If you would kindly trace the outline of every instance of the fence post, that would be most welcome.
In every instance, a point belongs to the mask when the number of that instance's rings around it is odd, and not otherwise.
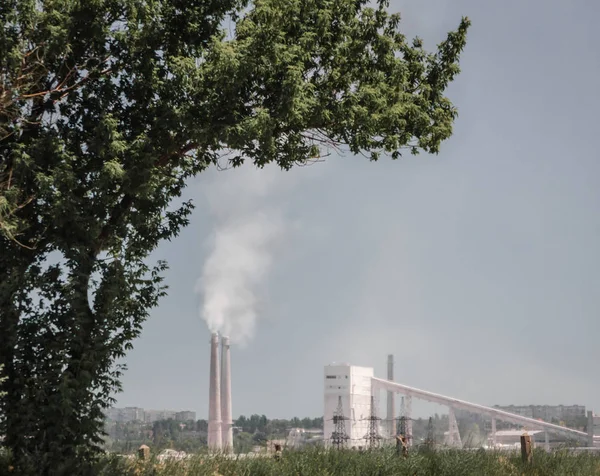
[[[138,450],[138,455],[139,459],[144,460],[144,461],[149,459],[150,455],[150,448],[146,445],[141,445],[139,449]]]
[[[409,457],[408,456],[408,446],[406,437],[402,435],[398,435],[397,437],[396,435],[396,451],[398,456],[402,455],[405,458]]]
[[[531,436],[526,433],[521,436],[521,451],[523,463],[532,464],[533,457],[532,448]]]

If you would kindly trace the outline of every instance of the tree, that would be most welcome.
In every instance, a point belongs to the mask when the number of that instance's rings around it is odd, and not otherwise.
[[[451,135],[456,109],[443,92],[459,71],[458,57],[466,42],[467,18],[431,54],[424,50],[419,39],[409,42],[399,30],[400,16],[388,13],[388,1],[380,0],[372,6],[365,0],[240,0],[3,0],[0,4],[0,290],[0,361],[6,372],[0,409],[6,416],[0,428],[20,474],[79,474],[87,472],[102,444],[103,411],[112,403],[124,367],[114,364],[131,346],[149,312],[165,292],[161,279],[166,263],[147,264],[148,257],[161,241],[173,239],[188,222],[193,204],[179,200],[187,179],[224,161],[233,167],[248,162],[260,167],[272,162],[287,170],[342,149],[377,160],[382,152],[398,159],[402,151],[438,153],[441,143]],[[227,18],[233,35],[227,38],[222,27]]]
[[[207,432],[208,432],[208,421],[202,419],[197,421],[195,427],[196,431]]]
[[[5,375],[4,377],[3,374],[3,365],[0,365],[0,386],[6,379]],[[4,392],[0,391],[0,398],[5,396],[6,392]]]
[[[266,443],[268,438],[266,433],[258,430],[257,431],[253,433],[252,439],[255,444],[261,445]]]

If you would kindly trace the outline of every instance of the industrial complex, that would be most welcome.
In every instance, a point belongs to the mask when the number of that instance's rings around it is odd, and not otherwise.
[[[339,363],[324,366],[323,382],[324,398],[323,427],[286,428],[287,438],[267,441],[267,448],[288,447],[298,448],[308,445],[321,445],[334,448],[363,449],[401,441],[408,447],[418,444],[440,444],[444,446],[459,448],[471,446],[466,428],[476,426],[478,435],[476,447],[497,448],[515,448],[524,432],[531,436],[533,443],[547,448],[571,446],[586,450],[600,449],[600,417],[580,405],[532,405],[486,406],[405,385],[394,380],[394,360],[392,355],[388,355],[386,379],[375,376],[374,368]],[[210,341],[209,415],[206,434],[209,451],[228,454],[233,453],[233,432],[231,377],[231,355],[229,338],[213,332]],[[182,423],[196,420],[196,412],[186,411],[146,410],[135,407],[109,409],[106,419],[112,423],[133,421],[149,423],[163,419],[173,419]],[[438,419],[435,431],[430,418],[425,437],[423,419],[413,419],[412,408],[414,398],[448,407],[448,414]],[[417,438],[413,434],[413,422],[417,431]],[[436,432],[441,441],[433,441]]]
[[[419,389],[393,381],[393,356],[389,355],[387,365],[387,379],[375,377],[373,368],[354,366],[346,363],[327,365],[324,370],[324,441],[327,446],[359,448],[382,444],[387,439],[392,439],[399,434],[406,438],[408,445],[412,444],[412,424],[411,411],[413,398],[419,399],[446,406],[448,410],[448,430],[443,444],[454,447],[463,447],[455,412],[464,411],[479,415],[490,422],[489,447],[502,447],[508,438],[528,432],[538,437],[549,450],[551,434],[577,446],[591,448],[600,446],[600,436],[595,436],[593,432],[600,433],[600,418],[581,406],[562,406],[489,407]],[[587,417],[586,432],[546,421],[566,417]],[[378,415],[377,409],[381,391],[386,391],[387,401],[385,417]],[[496,428],[498,422],[507,422],[520,429],[499,432]],[[396,394],[401,395],[401,410],[396,418]]]
[[[347,363],[326,365],[324,369],[324,411],[323,444],[328,447],[364,448],[382,444],[400,434],[409,446],[413,444],[412,425],[412,402],[414,398],[442,405],[448,407],[448,427],[443,444],[453,447],[463,447],[456,416],[456,412],[467,412],[478,416],[490,422],[489,447],[503,447],[512,438],[528,432],[544,445],[546,449],[550,448],[551,435],[555,435],[578,446],[593,448],[600,445],[600,436],[595,436],[594,427],[599,434],[600,418],[581,406],[551,406],[491,407],[477,404],[405,385],[394,381],[394,357],[389,354],[387,362],[387,379],[375,377],[374,368],[351,365]],[[233,436],[230,345],[229,338],[212,333],[210,344],[210,363],[208,445],[211,451],[229,453],[233,451]],[[586,432],[548,421],[567,417],[586,417]],[[382,390],[386,394],[386,417],[378,415],[378,405]],[[497,422],[507,422],[518,429],[497,431]],[[400,412],[396,413],[396,395],[400,395]],[[219,339],[221,343],[219,354]]]

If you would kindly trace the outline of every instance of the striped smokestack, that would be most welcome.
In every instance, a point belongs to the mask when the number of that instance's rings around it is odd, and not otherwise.
[[[222,447],[224,452],[229,453],[233,453],[232,408],[231,385],[230,345],[229,337],[222,336],[221,361],[221,402],[222,424]]]
[[[210,371],[209,394],[209,403],[208,442],[209,451],[220,451],[222,447],[221,394],[221,389],[219,357],[219,338],[217,333],[212,333],[211,338]]]

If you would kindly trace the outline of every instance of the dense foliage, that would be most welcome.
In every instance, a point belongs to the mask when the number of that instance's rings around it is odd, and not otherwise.
[[[101,449],[103,414],[118,387],[122,369],[114,364],[131,346],[151,308],[165,292],[160,280],[165,263],[150,265],[145,260],[162,240],[174,238],[187,222],[193,204],[178,201],[187,179],[226,157],[232,166],[247,161],[259,166],[273,161],[286,170],[342,147],[377,159],[381,152],[396,158],[403,149],[436,153],[451,133],[456,111],[443,92],[459,71],[457,58],[465,45],[468,20],[464,19],[433,54],[424,50],[419,39],[410,42],[399,32],[400,16],[388,13],[388,1],[344,0],[117,0],[1,0],[0,5],[0,339],[0,361],[8,378],[0,388],[8,394],[1,398],[3,444],[12,450],[19,474],[81,474]],[[227,25],[233,37],[227,37],[222,26]]]
[[[150,463],[145,465],[115,460],[108,462],[101,474],[108,476],[122,475],[197,476],[218,474],[224,476],[284,476],[288,475],[301,476],[326,475],[333,476],[522,476],[591,476],[600,474],[600,456],[596,454],[575,454],[564,451],[549,454],[542,450],[535,452],[532,467],[522,463],[520,454],[513,452],[499,452],[444,450],[435,452],[427,451],[411,451],[407,459],[398,456],[393,448],[364,452],[346,451],[285,451],[280,461],[270,457],[263,457],[228,460],[218,457],[214,458],[198,457],[185,462]]]

